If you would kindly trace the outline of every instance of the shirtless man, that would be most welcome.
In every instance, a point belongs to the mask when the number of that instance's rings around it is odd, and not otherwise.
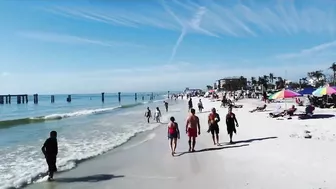
[[[195,147],[197,134],[200,135],[200,126],[199,119],[195,114],[195,109],[191,108],[191,115],[188,116],[186,124],[186,133],[187,133],[189,138],[188,142],[189,146],[189,152],[195,152]],[[192,140],[192,144],[191,142]]]

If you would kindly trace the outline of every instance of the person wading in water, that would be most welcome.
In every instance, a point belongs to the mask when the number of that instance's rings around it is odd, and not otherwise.
[[[147,118],[147,122],[150,123],[150,119],[152,116],[151,111],[149,107],[147,107],[147,111],[145,113],[145,117]]]
[[[51,131],[50,133],[50,137],[47,139],[41,149],[45,157],[46,161],[48,165],[48,172],[49,176],[48,181],[53,181],[53,176],[56,171],[57,173],[56,161],[58,152],[57,133],[56,131]]]

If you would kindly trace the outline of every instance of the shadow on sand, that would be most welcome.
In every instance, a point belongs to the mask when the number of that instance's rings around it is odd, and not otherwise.
[[[210,151],[222,150],[223,149],[235,148],[247,146],[250,144],[242,144],[244,145],[228,146],[217,147],[211,148],[206,148],[199,150],[194,151],[196,152],[188,152],[190,151],[180,153],[175,155],[175,157],[178,157],[184,155],[184,154],[193,153],[205,152]]]
[[[248,143],[250,143],[256,141],[260,141],[264,140],[275,139],[279,137],[265,137],[263,138],[257,138],[245,140],[235,141],[234,140],[233,144]],[[221,145],[223,145],[222,143]]]
[[[299,115],[299,119],[301,120],[312,119],[324,119],[334,117],[336,116],[332,114],[315,114],[311,117],[303,115]]]
[[[105,174],[96,174],[98,175],[94,175],[82,177],[64,178],[56,178],[55,177],[54,182],[68,183],[79,182],[97,182],[109,180],[115,178],[120,178],[124,177],[123,175],[119,175]]]

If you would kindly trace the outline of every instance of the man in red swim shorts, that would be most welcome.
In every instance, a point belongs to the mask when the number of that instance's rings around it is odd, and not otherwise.
[[[186,133],[187,133],[189,138],[188,142],[189,146],[189,152],[195,152],[195,147],[197,134],[200,135],[200,128],[199,119],[195,114],[195,109],[191,108],[191,114],[188,116],[186,124]],[[192,144],[191,146],[191,142],[192,140]]]

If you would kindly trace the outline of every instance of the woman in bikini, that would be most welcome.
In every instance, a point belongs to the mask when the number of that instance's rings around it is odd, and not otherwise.
[[[170,123],[168,123],[168,139],[170,140],[170,144],[171,152],[172,156],[174,156],[177,145],[177,139],[181,138],[180,137],[180,133],[179,130],[178,125],[175,121],[175,118],[173,117],[170,118]]]

